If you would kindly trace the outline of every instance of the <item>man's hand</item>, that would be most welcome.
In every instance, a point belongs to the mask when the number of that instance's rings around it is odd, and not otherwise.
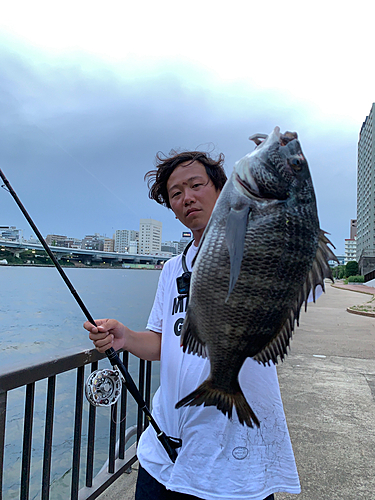
[[[93,342],[96,348],[99,352],[103,353],[112,347],[117,351],[124,347],[126,336],[129,330],[128,328],[118,321],[114,319],[99,319],[95,321],[97,328],[88,321],[83,324],[84,328],[90,332],[89,337]]]
[[[139,332],[133,331],[115,319],[99,319],[95,321],[97,328],[88,321],[83,324],[84,328],[89,331],[89,337],[93,342],[96,348],[99,352],[103,353],[112,347],[117,351],[121,349],[126,350],[142,359],[153,361],[160,360],[161,342],[161,334],[150,330]]]

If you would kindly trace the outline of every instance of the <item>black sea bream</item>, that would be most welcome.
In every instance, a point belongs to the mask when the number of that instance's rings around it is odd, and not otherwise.
[[[277,126],[268,137],[260,134],[251,138],[257,145],[256,149],[236,163],[232,174],[222,190],[201,241],[193,269],[188,308],[181,335],[183,351],[209,357],[211,370],[209,377],[194,391],[177,403],[176,408],[186,405],[214,405],[231,419],[234,404],[240,423],[259,426],[259,421],[244,397],[238,381],[238,374],[247,357],[252,357],[260,363],[266,364],[284,359],[302,305],[307,299],[311,290],[315,293],[318,283],[324,290],[324,278],[333,278],[327,261],[336,258],[328,246],[329,242],[319,225],[315,195],[309,168],[295,133],[281,134]]]

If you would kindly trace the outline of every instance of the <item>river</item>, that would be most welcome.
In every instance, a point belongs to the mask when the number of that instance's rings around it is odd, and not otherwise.
[[[0,371],[4,372],[11,366],[27,366],[62,354],[65,348],[81,350],[93,347],[82,325],[85,317],[55,268],[41,267],[0,266]],[[160,272],[156,270],[142,270],[67,268],[66,273],[89,311],[94,318],[113,317],[135,330],[144,330],[153,301]],[[70,495],[69,486],[70,482],[72,451],[72,426],[74,419],[74,397],[75,373],[60,375],[57,382],[54,427],[54,438],[51,497],[56,500]],[[24,388],[8,393],[3,496],[4,500],[18,498],[22,443],[23,421]],[[41,465],[43,444],[43,427],[46,381],[36,383],[30,498],[40,498]],[[97,414],[98,423],[96,457],[96,471],[100,469],[108,450],[108,408],[99,408]],[[128,423],[135,422],[135,402],[129,397]],[[131,374],[137,381],[137,361],[132,357],[130,367]],[[158,386],[157,368],[153,377],[153,387]],[[109,367],[109,360],[103,360],[104,365]],[[86,418],[88,402],[84,411]]]

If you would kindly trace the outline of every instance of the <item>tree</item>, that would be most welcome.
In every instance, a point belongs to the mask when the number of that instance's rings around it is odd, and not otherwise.
[[[335,279],[340,279],[345,278],[345,266],[343,265],[338,265],[333,268],[331,268],[332,270],[332,274]]]
[[[345,269],[346,277],[354,276],[358,275],[359,270],[358,267],[358,263],[355,261],[350,261],[346,264]]]

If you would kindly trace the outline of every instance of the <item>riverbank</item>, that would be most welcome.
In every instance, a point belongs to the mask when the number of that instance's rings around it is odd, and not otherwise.
[[[144,269],[155,270],[161,270],[163,265],[151,265],[133,264],[119,265],[117,266],[109,264],[102,264],[96,265],[94,264],[90,265],[86,265],[82,263],[78,263],[72,265],[60,264],[62,268],[71,269],[77,268],[94,269],[115,269],[119,270],[124,269],[128,270],[135,269],[139,269],[146,270]],[[39,264],[31,263],[13,264],[7,263],[9,264],[0,264],[0,267],[38,267],[42,268],[55,267],[53,264]]]

